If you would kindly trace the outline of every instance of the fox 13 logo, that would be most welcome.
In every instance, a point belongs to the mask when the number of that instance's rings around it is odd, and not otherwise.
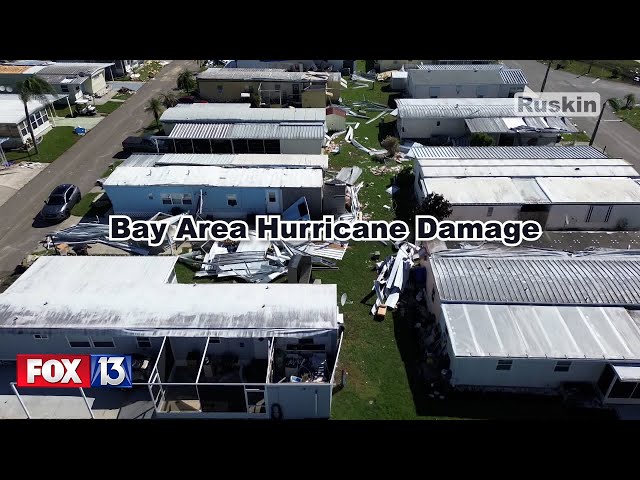
[[[118,356],[96,355],[91,355],[91,387],[107,387],[128,388],[132,388],[131,356]]]

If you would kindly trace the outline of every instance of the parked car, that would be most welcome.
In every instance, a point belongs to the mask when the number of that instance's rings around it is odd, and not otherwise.
[[[41,217],[45,220],[50,221],[59,221],[68,218],[71,214],[72,209],[81,199],[81,192],[77,186],[70,184],[64,184],[56,187],[45,201],[45,205],[40,212]]]
[[[128,136],[122,143],[122,147],[124,152],[130,153],[139,152],[147,152],[156,153],[157,151],[155,143],[150,137],[144,137]]]

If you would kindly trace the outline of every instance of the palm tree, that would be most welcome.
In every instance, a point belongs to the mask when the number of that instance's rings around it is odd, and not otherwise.
[[[178,102],[176,95],[170,92],[161,95],[161,101],[164,107],[166,108],[170,108],[176,106]]]
[[[163,105],[161,101],[158,97],[152,97],[148,102],[145,111],[149,111],[153,113],[156,123],[157,127],[159,131],[160,126],[159,119],[161,114],[163,110]]]
[[[54,94],[55,92],[54,88],[45,80],[40,77],[34,75],[21,82],[17,82],[17,91],[23,104],[26,118],[26,123],[31,136],[31,138],[37,154],[39,154],[39,148],[37,144],[35,136],[29,117],[28,102],[34,100],[44,104],[48,103],[47,94]]]
[[[636,100],[635,96],[632,92],[624,96],[625,105],[624,109],[631,109],[635,106]]]
[[[193,92],[196,89],[197,85],[196,79],[193,72],[186,69],[184,69],[179,75],[177,79],[177,88],[186,92],[189,93]]]
[[[617,111],[621,109],[621,103],[619,99],[617,98],[609,98],[607,101],[607,102],[614,111]]]

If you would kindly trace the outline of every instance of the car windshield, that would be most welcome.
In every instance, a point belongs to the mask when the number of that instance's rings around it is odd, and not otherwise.
[[[50,196],[48,201],[47,204],[50,205],[61,205],[65,204],[64,197],[60,195],[53,195],[51,196]]]

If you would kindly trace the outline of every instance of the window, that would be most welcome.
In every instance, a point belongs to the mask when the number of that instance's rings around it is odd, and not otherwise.
[[[185,205],[191,205],[192,203],[192,198],[190,194],[183,194],[182,197],[182,204]]]
[[[239,345],[240,348],[244,348],[245,347],[245,343],[244,342],[240,342]]]
[[[22,136],[23,137],[27,137],[29,134],[28,128],[26,122],[27,121],[22,121],[19,125],[18,127]]]
[[[588,223],[592,222],[597,223],[608,222],[610,218],[613,206],[601,205],[596,206],[590,206],[586,217],[584,221]]]
[[[498,360],[496,368],[496,370],[511,370],[513,360]]]
[[[438,126],[438,128],[441,124],[440,120],[439,122],[438,120],[436,126]]]
[[[216,337],[210,337],[209,339],[209,343],[218,344],[222,343],[221,342],[220,338]]]
[[[222,94],[223,92],[223,85],[218,85],[217,88],[217,92],[218,94]]]
[[[172,194],[161,194],[162,204],[169,205],[192,205],[192,194],[187,194],[176,193]]]
[[[115,348],[115,344],[112,338],[106,337],[92,337],[91,339],[92,343],[95,348]]]
[[[35,334],[33,335],[34,339],[39,340],[48,340],[48,335],[42,334]]]
[[[274,192],[268,192],[268,201],[271,203],[275,203],[277,199],[276,198],[276,193]]]
[[[238,205],[237,197],[235,194],[231,194],[226,196],[227,200],[227,205],[231,207],[234,207]]]
[[[61,91],[64,93],[68,93],[69,91],[68,85],[61,85]]]
[[[279,91],[281,88],[280,84],[275,84],[274,89],[277,91]]]
[[[494,212],[494,207],[488,207],[487,212],[487,217],[492,217]]]
[[[151,348],[152,345],[150,339],[146,337],[136,337],[136,340],[138,348]]]
[[[557,362],[554,368],[554,372],[568,372],[572,363],[569,361],[560,361],[558,362]]]
[[[91,344],[88,337],[84,337],[78,336],[76,337],[67,337],[68,342],[70,347],[75,348],[90,348]]]
[[[162,200],[163,205],[164,204],[168,204],[168,205],[172,204],[171,196],[169,195],[163,195],[161,196]]]

